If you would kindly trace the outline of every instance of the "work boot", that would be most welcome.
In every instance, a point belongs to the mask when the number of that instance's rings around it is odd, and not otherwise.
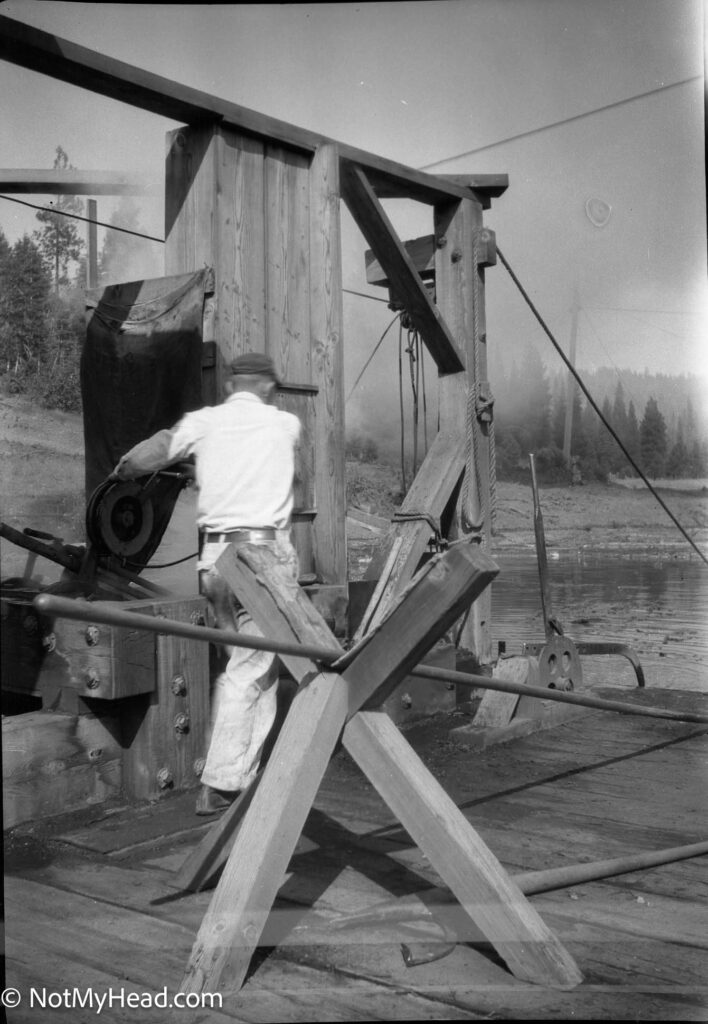
[[[213,788],[207,785],[202,785],[196,801],[195,813],[200,816],[208,816],[221,813],[230,806],[239,794],[239,791],[226,791]]]

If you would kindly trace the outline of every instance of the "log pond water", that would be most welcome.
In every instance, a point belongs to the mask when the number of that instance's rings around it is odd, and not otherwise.
[[[594,549],[590,551],[549,552],[549,575],[553,613],[560,621],[566,634],[576,641],[605,640],[625,643],[637,652],[644,668],[648,686],[671,686],[708,692],[708,569],[698,558],[668,554]],[[496,558],[501,571],[493,586],[492,609],[492,633],[496,652],[498,641],[505,641],[508,654],[518,653],[523,642],[544,641],[537,563],[534,553],[501,552]],[[626,682],[633,686],[634,674],[626,659],[583,658],[583,668],[589,665],[608,679],[611,665],[614,685]]]

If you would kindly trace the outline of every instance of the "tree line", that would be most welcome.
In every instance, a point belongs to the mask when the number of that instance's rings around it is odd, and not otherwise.
[[[656,395],[661,396],[661,378],[646,376],[645,384],[656,383],[656,390],[638,410],[615,373],[614,394],[605,394],[600,405],[600,417],[575,383],[568,389],[566,372],[549,375],[537,351],[529,345],[524,356],[496,386],[495,429],[497,473],[501,479],[524,479],[528,472],[528,454],[534,452],[540,477],[547,482],[606,480],[611,476],[637,476],[635,469],[604,423],[610,425],[636,466],[649,478],[700,478],[708,475],[708,442],[687,388],[681,400],[673,399],[671,416],[666,416]],[[564,455],[569,390],[572,406],[570,425],[570,466]],[[600,404],[591,385],[588,390]]]
[[[85,216],[85,204],[79,197],[68,195],[54,196],[51,210],[39,210],[36,215],[39,227],[30,234],[26,233],[11,246],[0,225],[0,372],[10,390],[21,392],[50,407],[76,411],[80,410],[79,360],[85,334],[86,247],[79,223],[71,215]],[[98,284],[135,279],[135,265],[145,263],[141,239],[114,231],[107,231],[98,259]],[[132,230],[138,230],[139,210],[133,198],[122,197],[110,222]],[[66,152],[58,146],[53,166],[56,171],[73,169]]]

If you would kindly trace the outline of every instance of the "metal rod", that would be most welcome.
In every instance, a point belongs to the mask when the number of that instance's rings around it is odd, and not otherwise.
[[[512,875],[512,879],[526,897],[561,889],[591,881],[619,875],[708,854],[708,841],[683,846],[629,854],[621,857],[592,862],[567,865],[563,867]],[[341,916],[330,922],[330,927],[337,929],[367,926],[373,924],[397,923],[424,917],[435,918],[435,911],[456,904],[457,900],[449,890],[436,887],[420,893],[402,897],[397,902],[384,901],[367,910]],[[458,941],[464,941],[464,936],[457,935]]]
[[[548,575],[548,567],[544,526],[537,482],[534,455],[530,453],[529,458],[532,486],[534,517],[534,528],[542,610],[544,629],[547,639],[551,638],[553,631],[550,622],[552,614],[551,596]]]
[[[108,602],[86,602],[42,593],[34,601],[34,606],[43,614],[144,630],[225,645],[309,658],[335,670],[342,668],[352,660],[353,651],[343,652],[339,646],[330,648],[276,640],[239,633],[235,631],[192,625],[174,620],[125,611]],[[420,665],[410,671],[409,675],[439,681],[448,681],[471,687],[496,690],[637,716],[652,717],[684,722],[708,724],[708,715],[675,712],[665,709],[645,707],[568,692],[524,685],[488,677]]]
[[[694,723],[708,724],[708,714],[675,712],[667,709],[634,705],[627,703],[565,691],[553,690],[477,675],[419,665],[408,673],[412,676],[452,682],[465,686],[495,690],[553,701],[628,714]]]
[[[514,876],[514,881],[525,895],[532,895],[567,887],[594,880],[631,872],[708,854],[708,840],[682,846],[653,851],[644,851],[610,859],[564,866],[536,872],[528,872]]]
[[[327,648],[273,640],[229,630],[196,625],[122,610],[106,602],[84,602],[47,594],[40,594],[34,601],[34,605],[41,614],[70,618],[93,623],[101,623],[177,636],[189,639],[275,653],[309,658],[330,665],[342,655],[342,648]]]

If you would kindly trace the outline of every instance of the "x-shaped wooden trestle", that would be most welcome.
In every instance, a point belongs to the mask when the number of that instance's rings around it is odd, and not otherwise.
[[[574,961],[533,908],[442,787],[434,779],[385,712],[375,709],[489,584],[499,569],[477,545],[459,545],[432,560],[416,577],[379,626],[355,649],[326,671],[306,657],[282,656],[299,687],[266,767],[238,807],[205,838],[205,849],[242,819],[220,879],[197,936],[182,986],[182,992],[236,991],[241,985],[335,746],[340,740],[478,927],[519,979],[569,989],[583,979]],[[287,579],[273,553],[265,546],[247,545],[228,548],[217,567],[263,632],[274,639],[322,645],[343,653],[323,619],[300,589]]]

